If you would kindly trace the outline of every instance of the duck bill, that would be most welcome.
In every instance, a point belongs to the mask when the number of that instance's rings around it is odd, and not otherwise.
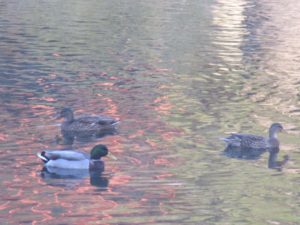
[[[107,156],[107,157],[112,159],[115,160],[119,159],[115,156],[110,152],[109,152]]]

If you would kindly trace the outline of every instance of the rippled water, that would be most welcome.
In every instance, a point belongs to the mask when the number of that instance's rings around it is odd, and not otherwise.
[[[170,1],[63,1],[5,0],[0,2],[0,94],[1,98],[0,133],[0,161],[1,185],[0,224],[223,224],[300,224],[299,172],[300,118],[299,98],[300,82],[299,70],[300,52],[299,35],[300,5],[298,1],[235,0],[193,1],[180,0]],[[259,160],[241,160],[228,158],[221,153],[225,146],[218,139],[234,130],[264,135],[272,122],[281,122],[288,131],[280,135],[281,145],[280,159],[286,153],[291,159],[282,171],[267,169],[268,157],[267,153]],[[106,169],[103,174],[82,173],[75,176],[59,176],[43,172],[41,163],[35,154],[43,149],[78,148],[88,152],[97,143],[106,144],[115,157],[105,159]],[[54,136],[59,135],[59,121],[54,119],[55,112],[65,106],[70,106],[79,114],[106,114],[121,120],[118,134],[87,143],[77,141],[71,146],[56,144]]]

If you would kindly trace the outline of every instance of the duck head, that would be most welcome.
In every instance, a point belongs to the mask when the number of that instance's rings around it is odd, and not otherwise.
[[[269,129],[269,136],[270,138],[274,138],[277,139],[277,134],[278,132],[282,132],[283,130],[283,126],[279,123],[273,123]]]
[[[108,148],[104,145],[101,144],[97,145],[94,147],[93,148],[91,151],[91,159],[94,160],[98,160],[107,155],[108,153]]]
[[[74,115],[72,109],[68,108],[63,108],[58,114],[56,118],[58,119],[63,118],[66,120],[64,121],[71,122],[72,122],[74,118]]]

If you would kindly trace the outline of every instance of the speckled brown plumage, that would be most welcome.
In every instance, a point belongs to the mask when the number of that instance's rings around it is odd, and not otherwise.
[[[67,137],[74,136],[87,136],[85,137],[92,136],[96,136],[101,133],[111,130],[115,128],[115,126],[119,121],[107,116],[82,116],[74,119],[74,115],[72,110],[68,108],[64,108],[59,114],[59,118],[64,118],[64,121],[61,126],[61,131],[64,136],[69,136]]]
[[[263,148],[272,148],[279,147],[279,141],[277,137],[277,133],[282,131],[283,129],[282,125],[278,123],[274,123],[270,126],[269,131],[269,137],[266,137],[249,134],[241,134],[237,133],[231,134],[231,136],[221,139],[228,143],[228,147],[233,146],[231,147],[250,148],[254,148],[258,149]]]

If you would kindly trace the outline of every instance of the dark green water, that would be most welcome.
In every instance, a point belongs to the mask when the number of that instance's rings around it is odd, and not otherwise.
[[[123,1],[68,1],[1,0],[0,5],[0,177],[0,224],[202,224],[206,225],[259,224],[300,224],[299,161],[300,110],[299,103],[300,78],[299,74],[300,50],[299,38],[300,3],[294,0],[286,2],[275,1],[225,0]],[[105,143],[116,158],[105,158],[106,170],[102,175],[91,176],[84,174],[78,179],[41,175],[42,164],[35,154],[44,149],[61,149],[69,147],[55,143],[55,136],[59,134],[59,122],[53,118],[58,109],[69,105],[79,114],[106,114],[121,120],[118,135],[110,136],[89,143],[75,142],[71,148],[88,151],[97,143]],[[225,146],[219,139],[232,131],[259,134],[266,134],[268,128],[272,122],[281,122],[287,131],[280,135],[281,147],[279,158],[288,153],[291,159],[281,172],[267,168],[268,154],[263,155],[261,159],[249,161],[228,158],[221,154]]]

